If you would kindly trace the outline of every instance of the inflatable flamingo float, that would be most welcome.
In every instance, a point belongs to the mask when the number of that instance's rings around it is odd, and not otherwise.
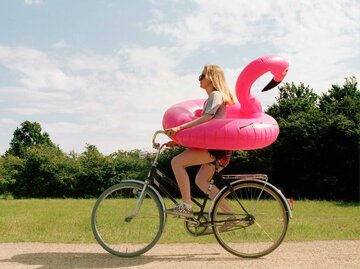
[[[187,147],[213,149],[240,150],[250,150],[262,148],[270,145],[276,140],[279,133],[279,128],[276,120],[262,111],[262,106],[258,99],[252,96],[250,92],[251,87],[256,80],[265,73],[270,71],[274,77],[270,82],[262,91],[266,91],[278,85],[283,79],[287,73],[289,64],[284,58],[276,56],[265,56],[257,59],[248,64],[240,74],[237,80],[235,90],[237,98],[239,102],[233,105],[227,106],[227,116],[223,119],[213,119],[205,123],[186,129],[181,130],[171,138],[179,144]],[[205,99],[187,101],[176,104],[169,108],[165,113],[163,117],[163,128],[166,129],[174,127],[190,121],[200,116]]]

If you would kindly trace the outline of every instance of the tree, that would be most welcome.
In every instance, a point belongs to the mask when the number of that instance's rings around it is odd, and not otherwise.
[[[23,175],[24,168],[25,164],[25,161],[21,158],[11,155],[7,155],[9,156],[4,156],[0,158],[0,194],[11,194],[13,193],[14,185],[16,184],[16,180]]]
[[[325,123],[321,129],[322,135],[321,140],[318,141],[319,149],[319,153],[322,157],[322,173],[324,186],[331,185],[332,191],[337,198],[344,199],[359,200],[359,160],[360,126],[360,91],[357,85],[357,81],[355,77],[345,78],[344,86],[333,85],[328,92],[323,94],[319,99],[319,108],[327,117]]]
[[[49,134],[45,132],[42,133],[42,130],[40,124],[36,122],[25,121],[21,125],[21,127],[16,129],[13,134],[13,137],[10,143],[10,147],[8,151],[6,151],[5,156],[10,154],[15,156],[24,157],[26,150],[36,145],[43,144],[51,146],[55,146],[50,139]]]
[[[345,78],[345,84],[342,86],[336,85],[332,85],[331,89],[326,93],[322,94],[319,100],[319,106],[320,110],[332,115],[337,115],[342,114],[356,123],[359,129],[359,125],[360,115],[359,111],[360,99],[360,92],[357,86],[357,80],[355,77]]]
[[[15,158],[11,163],[20,167],[15,175],[15,182],[11,187],[11,191],[15,197],[35,197],[39,198],[56,197],[72,197],[74,194],[74,190],[79,169],[78,165],[69,157],[63,153],[60,149],[44,144],[39,144],[28,149],[26,153],[26,158],[22,159],[18,157],[10,155],[5,158]],[[22,167],[15,162],[17,158],[21,160]]]
[[[266,112],[272,116],[277,119],[286,119],[292,115],[299,113],[306,112],[313,112],[317,107],[318,95],[314,93],[312,89],[302,83],[297,86],[293,83],[286,83],[281,87],[279,87],[279,97],[276,98],[276,102],[268,108]]]
[[[151,164],[151,156],[148,156],[148,158],[140,159],[139,154],[139,150],[125,151],[120,150],[115,153],[111,154],[110,156],[113,160],[116,177],[113,177],[111,184],[115,184],[120,182],[121,180],[128,179],[132,179],[144,181],[147,177]]]
[[[109,181],[112,181],[112,178],[116,176],[113,164],[113,159],[100,153],[96,146],[92,145],[86,145],[86,151],[81,154],[78,159],[80,166],[80,170],[78,176],[76,190],[76,196],[81,197],[95,197],[97,196],[108,187],[110,186]]]
[[[346,79],[344,86],[333,85],[328,92],[319,97],[302,84],[298,86],[286,84],[280,88],[280,96],[275,103],[266,111],[277,119],[280,127],[280,134],[277,141],[269,148],[271,152],[271,169],[270,174],[275,184],[280,186],[287,194],[299,198],[312,198],[354,200],[359,200],[359,184],[358,180],[359,162],[359,123],[360,115],[359,91],[355,78]]]

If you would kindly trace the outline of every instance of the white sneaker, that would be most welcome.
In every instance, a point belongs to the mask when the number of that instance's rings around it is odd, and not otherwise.
[[[175,208],[170,209],[166,210],[167,213],[172,215],[183,216],[183,217],[192,218],[194,216],[193,213],[192,208],[190,208],[186,207],[183,203],[180,203],[176,204]]]

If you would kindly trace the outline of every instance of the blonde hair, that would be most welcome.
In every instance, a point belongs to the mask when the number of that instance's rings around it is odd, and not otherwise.
[[[222,95],[224,104],[230,104],[230,105],[234,104],[234,98],[229,87],[228,87],[224,73],[220,66],[216,65],[205,65],[206,74],[205,74],[207,78],[209,78],[215,90],[219,91]]]

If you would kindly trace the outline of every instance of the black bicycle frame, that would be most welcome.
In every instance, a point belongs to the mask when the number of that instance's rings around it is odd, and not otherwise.
[[[157,189],[166,196],[175,204],[178,202],[174,196],[170,194],[170,192],[165,188],[162,185],[158,180],[158,178],[167,183],[173,188],[177,191],[180,192],[179,188],[177,184],[158,169],[156,165],[152,165],[152,166],[147,179],[150,185],[154,187]],[[199,214],[199,219],[200,219],[204,212],[205,207],[209,199],[209,195],[207,192],[204,197],[203,202],[201,203],[195,199],[196,198],[191,197],[192,202],[197,205],[200,209]],[[212,179],[210,183],[211,183],[211,187],[212,186],[214,179]],[[216,175],[217,177],[217,172]]]

